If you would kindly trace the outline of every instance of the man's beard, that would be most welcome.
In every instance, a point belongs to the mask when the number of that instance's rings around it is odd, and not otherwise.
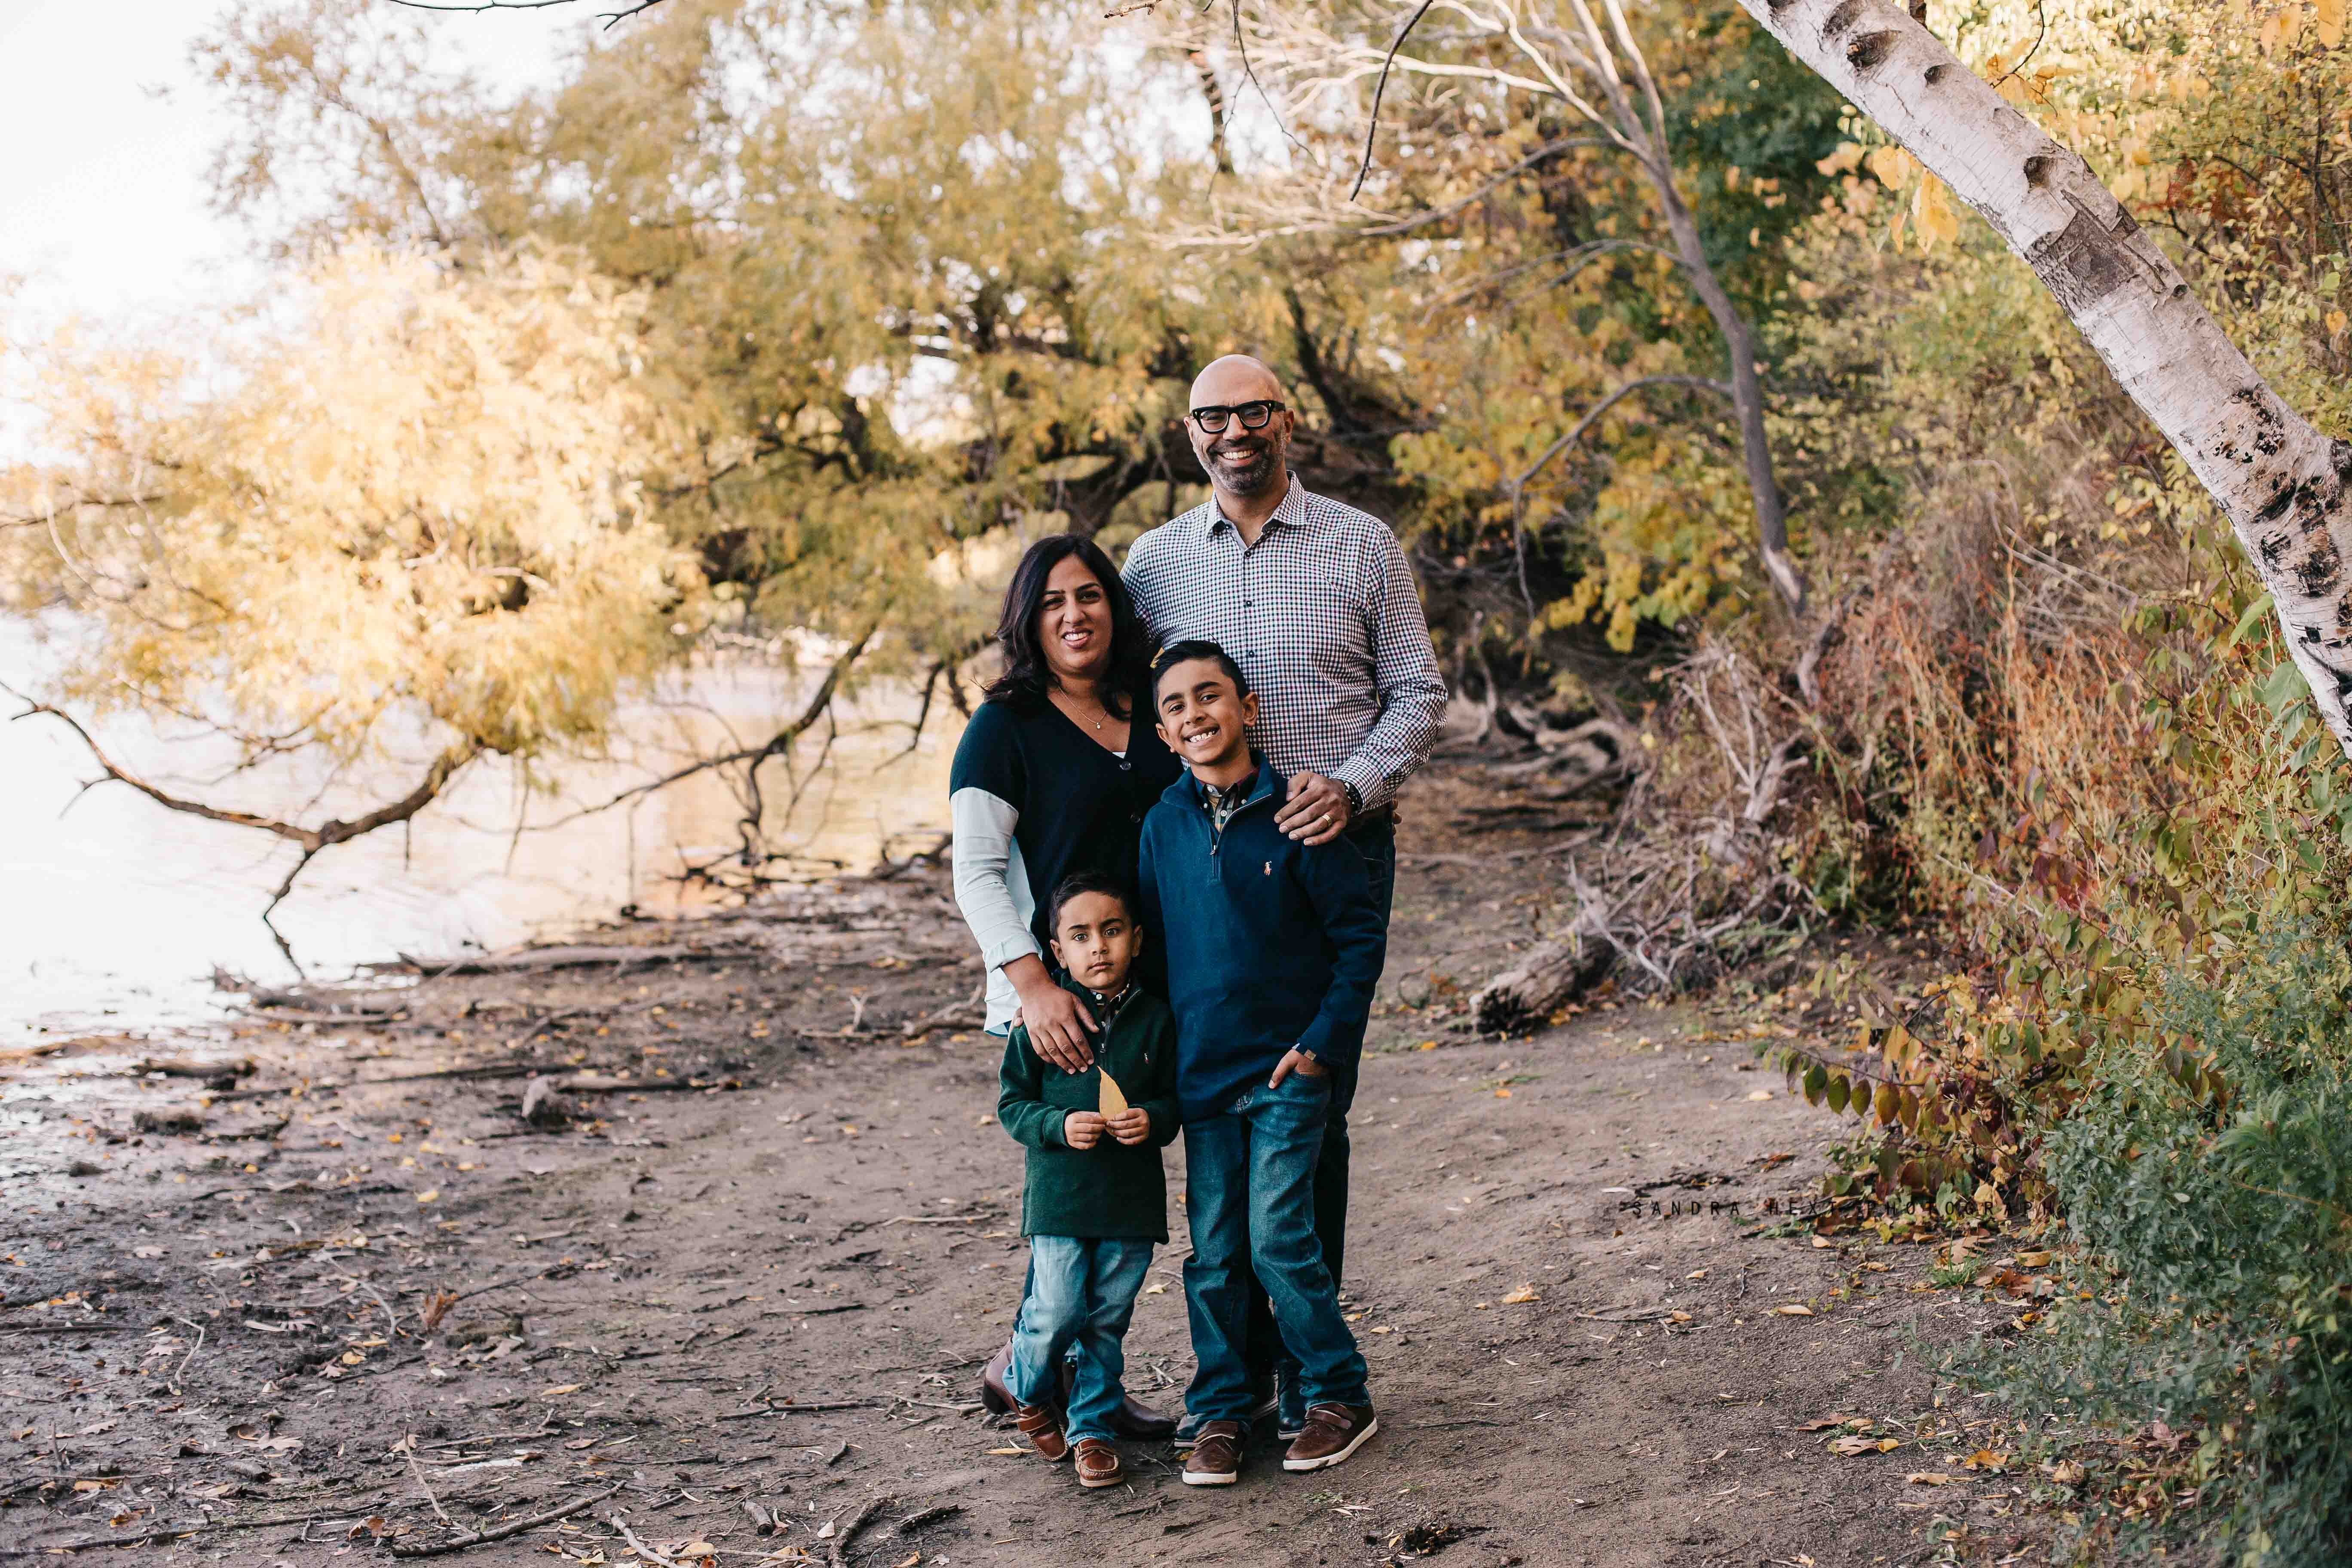
[[[1278,455],[1270,443],[1261,443],[1240,467],[1231,466],[1226,450],[1216,451],[1213,471],[1225,488],[1236,495],[1253,496],[1264,493],[1282,474],[1282,466]]]

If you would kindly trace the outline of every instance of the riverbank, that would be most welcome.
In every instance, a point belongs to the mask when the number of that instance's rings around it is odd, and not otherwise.
[[[1549,847],[1481,773],[1437,769],[1407,797],[1393,945],[1358,1107],[1348,1306],[1372,1365],[1382,1435],[1342,1469],[1291,1478],[1261,1448],[1230,1491],[1182,1488],[1163,1446],[1130,1447],[1129,1485],[1092,1495],[977,1409],[977,1366],[1003,1337],[1021,1287],[1017,1151],[991,1121],[998,1047],[959,1019],[980,977],[940,870],[784,891],[753,907],[599,932],[647,960],[446,974],[342,1000],[380,1018],[247,1021],[163,1038],[87,1041],[3,1063],[9,1206],[0,1241],[0,1548],[121,1541],[149,1561],[319,1563],[457,1541],[594,1498],[592,1508],[464,1551],[467,1563],[682,1561],[895,1563],[1040,1563],[1104,1556],[1252,1563],[1897,1563],[2013,1551],[2014,1482],[1958,1456],[2000,1447],[1906,1347],[2005,1325],[1997,1303],[1927,1287],[1932,1248],[1813,1234],[1788,1213],[1813,1193],[1834,1128],[1752,1053],[1832,1025],[1788,995],[1593,1006],[1528,1039],[1481,1040],[1459,1029],[1463,994],[1559,917]],[[1129,1345],[1134,1391],[1172,1410],[1188,1371],[1179,1243],[1157,1258]],[[518,1114],[531,1068],[572,1079],[539,1128]]]

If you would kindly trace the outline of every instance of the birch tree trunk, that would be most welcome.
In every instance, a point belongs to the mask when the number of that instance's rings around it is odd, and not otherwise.
[[[1893,137],[1978,212],[2044,282],[2129,395],[2178,450],[2224,512],[2271,594],[2290,651],[2337,742],[2352,756],[2352,582],[2346,570],[2352,542],[2352,442],[2326,437],[2276,395],[2197,300],[2173,264],[2076,153],[2057,143],[1953,55],[1924,25],[1925,1],[1910,13],[1887,0],[1738,0],[1758,22]]]

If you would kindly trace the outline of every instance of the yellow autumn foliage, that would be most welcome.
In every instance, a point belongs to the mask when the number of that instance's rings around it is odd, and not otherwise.
[[[458,268],[359,246],[294,277],[267,312],[233,321],[178,353],[106,346],[68,332],[30,353],[45,462],[7,475],[0,500],[8,593],[21,611],[64,611],[70,628],[55,695],[87,714],[135,706],[203,717],[252,746],[321,745],[340,759],[417,742],[528,757],[552,745],[593,743],[623,691],[661,668],[703,614],[698,567],[648,518],[647,476],[661,467],[667,438],[633,343],[643,302],[554,254],[530,247]]]

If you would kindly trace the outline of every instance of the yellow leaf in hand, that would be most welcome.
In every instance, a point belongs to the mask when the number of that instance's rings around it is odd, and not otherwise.
[[[1099,1114],[1108,1119],[1123,1113],[1129,1109],[1129,1104],[1117,1082],[1107,1070],[1100,1074]]]

